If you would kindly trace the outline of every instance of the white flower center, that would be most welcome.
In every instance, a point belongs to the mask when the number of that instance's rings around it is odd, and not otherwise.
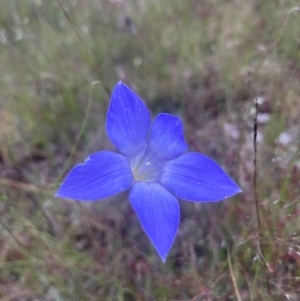
[[[148,155],[144,153],[145,154],[139,155],[138,155],[133,159],[131,163],[131,167],[134,177],[136,181],[141,181],[148,182],[155,181],[156,177],[159,175],[161,168],[160,169],[161,164],[159,164],[150,158],[149,157],[149,153]]]

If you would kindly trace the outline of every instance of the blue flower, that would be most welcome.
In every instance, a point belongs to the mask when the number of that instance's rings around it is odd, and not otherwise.
[[[144,230],[164,263],[173,243],[178,229],[180,214],[178,198],[185,200],[199,202],[213,202],[223,200],[242,191],[229,176],[223,171],[219,165],[209,158],[199,153],[193,152],[186,152],[188,148],[184,138],[182,121],[177,116],[163,113],[158,115],[151,124],[151,119],[149,111],[139,96],[120,81],[115,87],[112,93],[110,105],[108,109],[106,123],[106,131],[109,138],[119,152],[103,151],[97,152],[89,156],[84,163],[76,165],[65,178],[55,196],[70,199],[75,199],[83,201],[94,201],[118,194],[130,189],[129,200],[137,215]]]

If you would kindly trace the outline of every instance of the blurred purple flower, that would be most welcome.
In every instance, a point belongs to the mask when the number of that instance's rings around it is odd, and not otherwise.
[[[198,202],[213,202],[223,200],[242,191],[229,176],[223,171],[219,165],[209,158],[199,153],[193,152],[186,152],[188,147],[184,139],[182,120],[176,116],[163,113],[158,115],[151,125],[151,119],[149,111],[139,96],[120,81],[113,90],[106,120],[106,131],[109,138],[119,152],[103,151],[92,154],[81,164],[76,165],[67,176],[55,195],[59,197],[84,201],[94,201],[118,194],[123,191],[130,189],[129,199],[138,217],[143,228],[164,263],[173,243],[178,229],[180,213],[177,197],[186,200]]]

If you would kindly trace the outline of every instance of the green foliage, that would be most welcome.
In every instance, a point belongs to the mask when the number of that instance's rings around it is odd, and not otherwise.
[[[300,149],[299,100],[300,49],[299,4],[296,0],[278,1],[168,0],[139,1],[77,0],[51,1],[41,0],[5,0],[1,2],[0,25],[0,300],[105,300],[109,301],[176,300],[228,300],[297,300],[300,293],[299,218]],[[153,113],[164,111],[180,115],[185,121],[186,138],[192,150],[200,151],[219,161],[244,190],[243,194],[224,203],[210,204],[182,203],[180,231],[166,265],[162,264],[146,238],[124,194],[109,201],[87,204],[58,200],[52,196],[62,177],[73,164],[80,162],[91,152],[110,147],[103,126],[109,98],[107,91],[119,80],[123,80],[134,88],[146,101]],[[252,135],[254,111],[253,101],[257,96],[260,101],[258,123],[257,189],[261,222],[260,238],[258,234],[253,192],[253,146]]]

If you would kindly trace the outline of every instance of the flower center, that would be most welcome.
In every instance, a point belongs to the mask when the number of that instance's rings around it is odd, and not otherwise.
[[[160,172],[160,164],[154,164],[157,163],[152,161],[155,161],[148,158],[150,157],[145,155],[143,156],[134,158],[134,160],[132,160],[131,167],[134,177],[136,181],[140,181],[149,182],[154,181],[159,174]]]

